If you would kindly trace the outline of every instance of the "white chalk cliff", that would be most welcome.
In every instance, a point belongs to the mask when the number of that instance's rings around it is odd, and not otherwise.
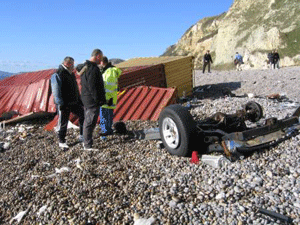
[[[229,69],[233,67],[233,59],[236,51],[243,55],[245,63],[243,68],[248,69],[267,68],[267,54],[272,50],[278,50],[281,58],[280,65],[285,66],[300,65],[300,0],[235,0],[229,11],[217,16],[204,18],[200,20],[186,31],[185,33],[177,43],[169,47],[163,55],[191,55],[195,57],[195,67],[199,69],[202,65],[202,61],[205,51],[210,49],[214,63],[213,64],[215,68],[225,69]]]

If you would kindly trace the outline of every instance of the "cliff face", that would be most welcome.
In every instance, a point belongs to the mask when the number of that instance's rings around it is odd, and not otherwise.
[[[236,52],[242,54],[245,62],[244,69],[259,68],[267,68],[267,53],[273,50],[277,49],[281,57],[280,66],[300,65],[300,4],[299,0],[235,0],[233,4],[227,12],[220,15],[201,19],[196,24],[189,28],[177,43],[169,47],[163,55],[191,55],[195,57],[195,67],[198,68],[202,66],[202,59],[206,50],[210,49],[214,62],[214,67],[222,69],[228,69],[233,67],[233,58]]]

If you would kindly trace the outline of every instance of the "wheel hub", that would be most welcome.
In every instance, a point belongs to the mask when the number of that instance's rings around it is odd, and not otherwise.
[[[179,134],[178,129],[175,122],[170,118],[169,119],[168,117],[163,120],[162,129],[162,131],[164,138],[166,142],[169,146],[169,147],[174,148],[178,147],[179,143]]]

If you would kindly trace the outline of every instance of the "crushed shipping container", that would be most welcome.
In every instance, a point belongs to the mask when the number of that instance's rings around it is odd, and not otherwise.
[[[166,87],[176,87],[178,92],[178,96],[181,97],[185,95],[189,95],[192,94],[193,84],[193,56],[165,56],[163,57],[150,57],[134,58],[118,64],[116,66],[122,69],[122,68],[139,67],[137,66],[154,65],[163,64],[165,73],[166,81]]]

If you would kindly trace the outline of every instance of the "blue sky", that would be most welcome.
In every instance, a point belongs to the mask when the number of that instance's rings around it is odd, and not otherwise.
[[[171,45],[176,43],[188,28],[204,17],[219,15],[229,9],[234,0],[211,0],[207,1],[195,0],[186,1],[180,0],[162,0],[144,1],[140,0],[122,1],[117,0],[105,1],[93,1],[35,0],[0,0],[0,70],[9,72],[34,71],[51,68],[56,68],[62,61],[65,56],[71,56],[75,59],[75,63],[80,63],[89,58],[93,49],[100,48],[108,58],[120,58],[125,60],[130,58],[141,57],[159,56]]]

